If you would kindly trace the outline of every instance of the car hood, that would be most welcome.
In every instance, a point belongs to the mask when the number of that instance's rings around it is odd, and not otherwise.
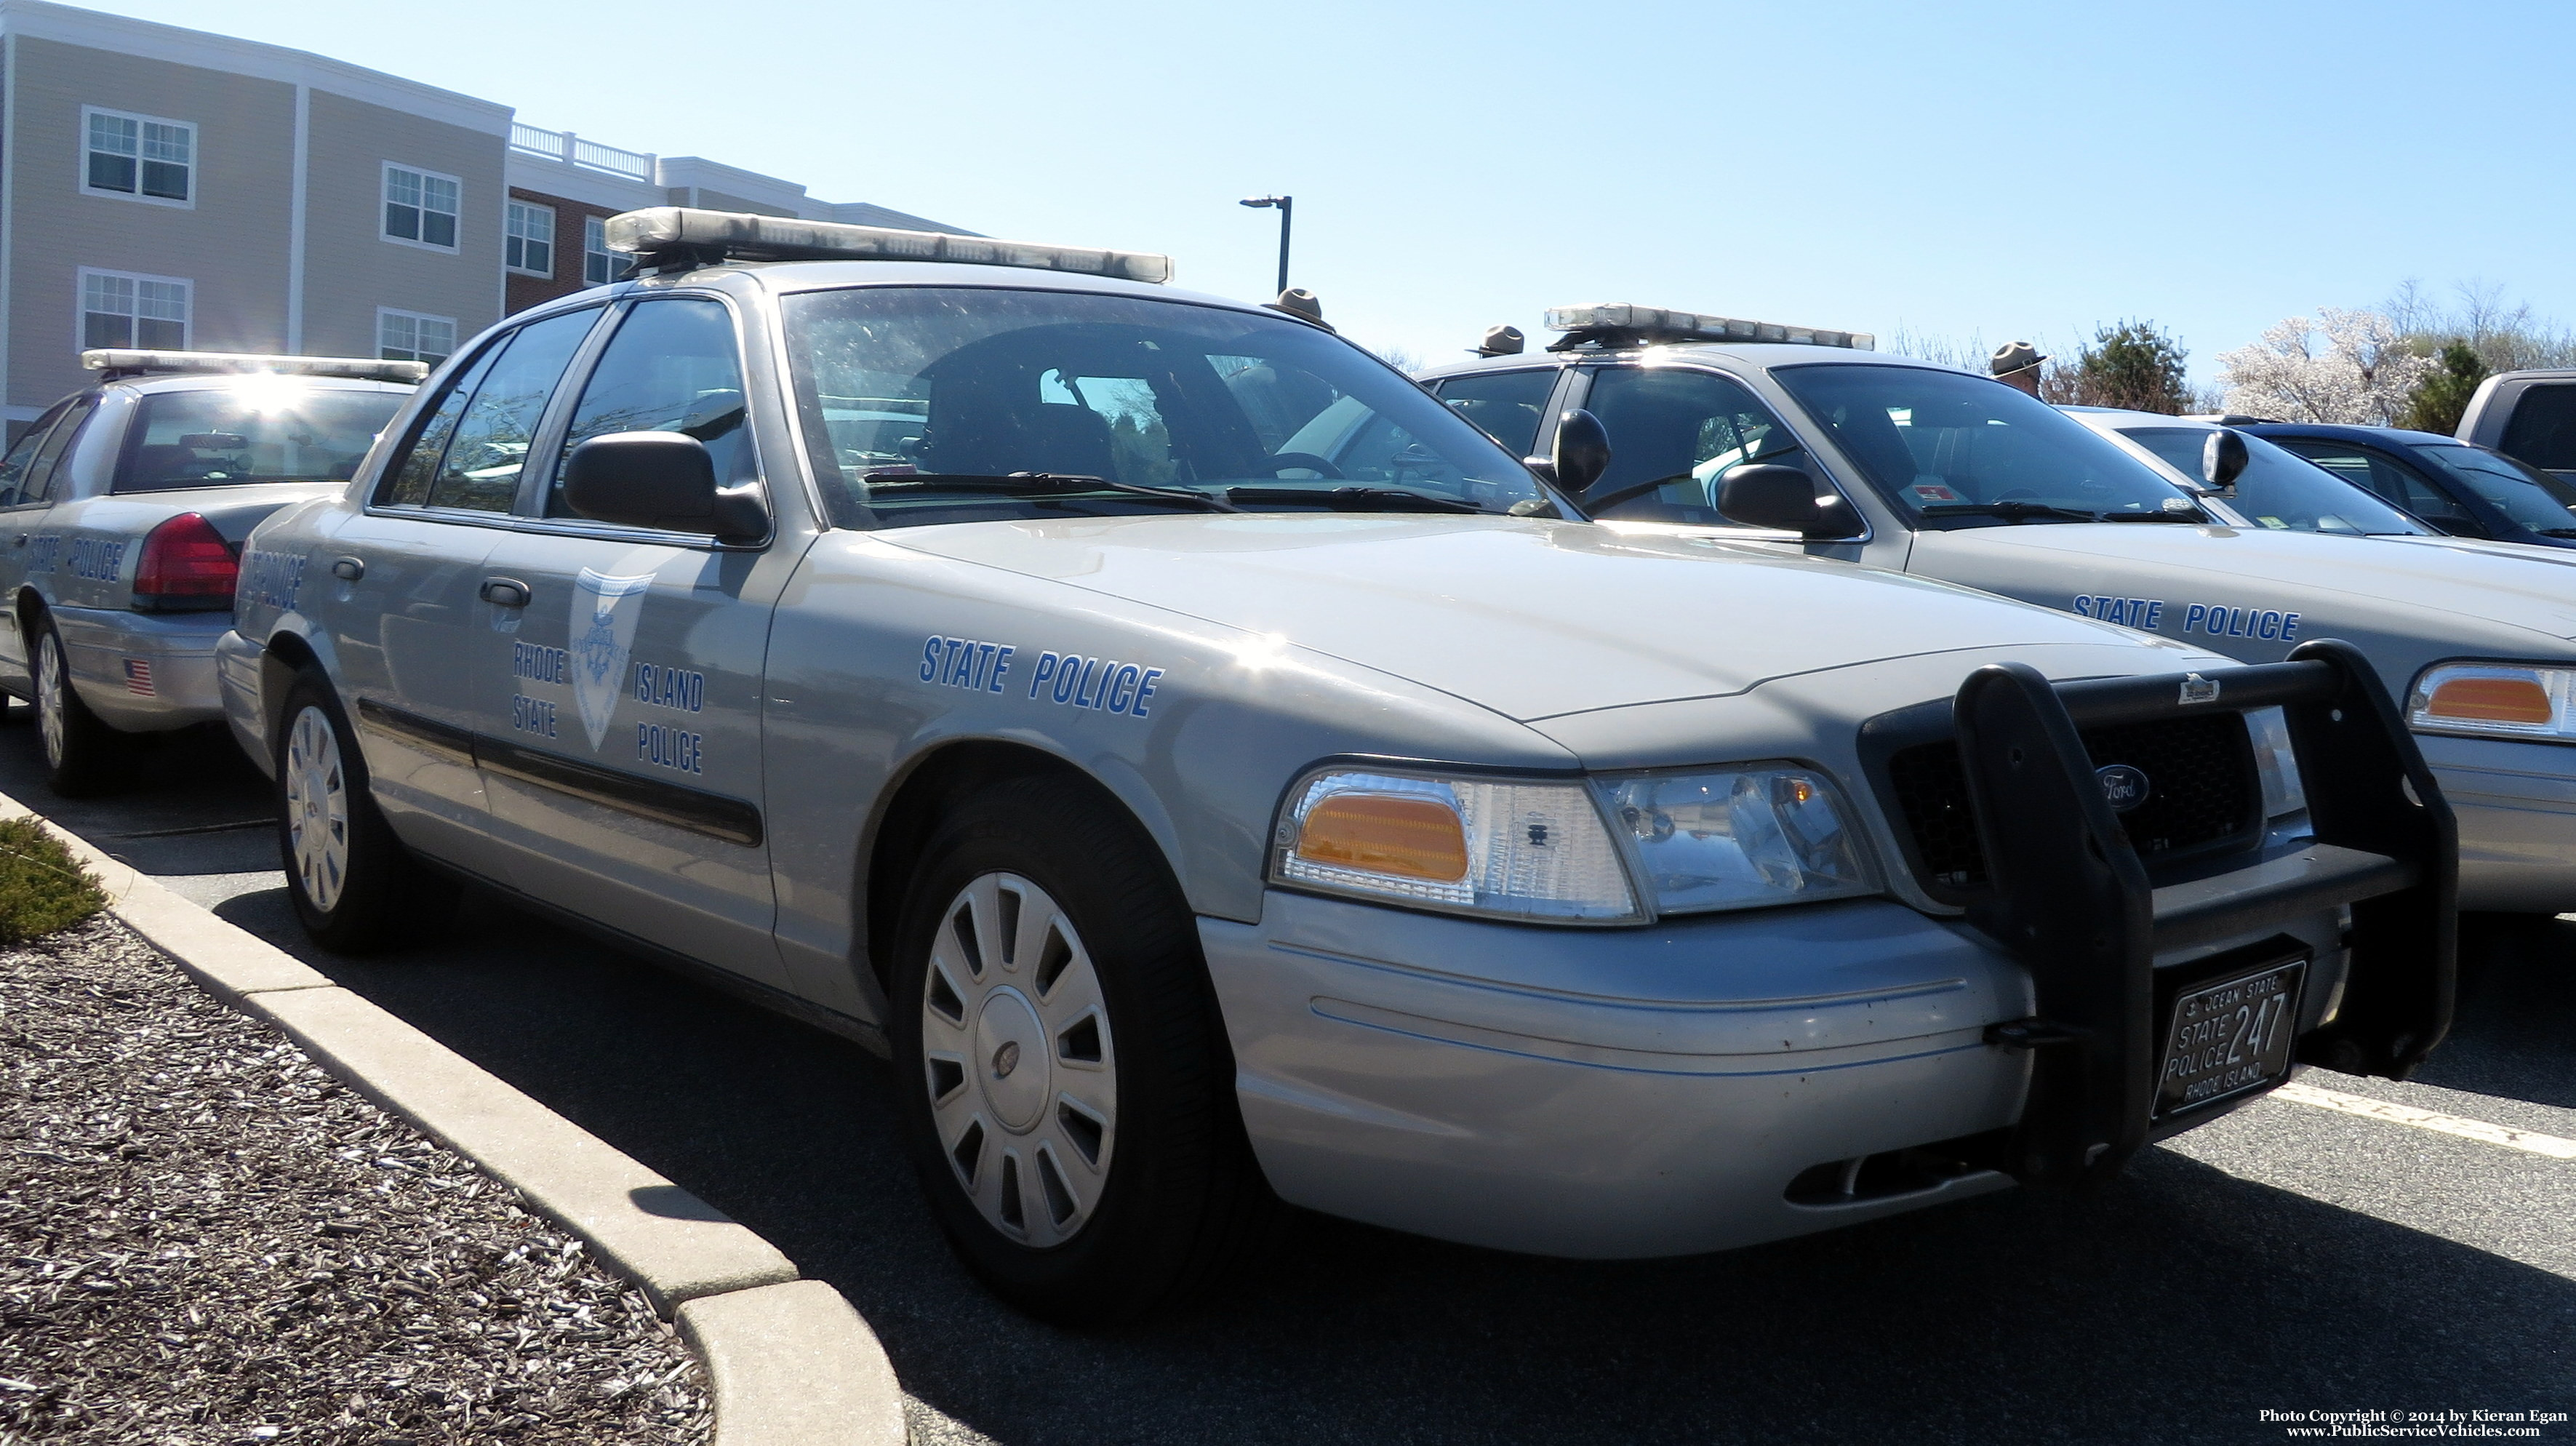
[[[2492,628],[2520,629],[2559,639],[2576,638],[2576,553],[2521,545],[2439,537],[2349,537],[2216,526],[2045,524],[1955,530],[1921,535],[1916,542],[1915,568],[1968,583],[1988,575],[1980,557],[1998,566],[2055,559],[2065,575],[2081,577],[2086,561],[2099,565],[2104,583],[2148,576],[2169,583],[2206,582],[2210,601],[2231,601],[2230,585],[2258,579],[2267,588],[2323,598],[2341,596],[2380,612],[2396,609],[2454,617],[2477,632]]]
[[[973,523],[893,530],[876,535],[891,544],[1036,577],[1268,636],[1446,692],[1524,721],[1594,709],[1743,692],[1769,679],[1918,654],[2070,642],[2171,648],[2121,629],[1923,579],[1713,539],[1623,536],[1589,524],[1510,518],[1262,514]]]

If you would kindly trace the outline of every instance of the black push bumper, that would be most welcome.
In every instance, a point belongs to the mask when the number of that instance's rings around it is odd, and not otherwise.
[[[2343,994],[2336,1017],[2297,1041],[2298,1060],[2402,1079],[2446,1034],[2452,1015],[2456,961],[2456,841],[2452,814],[2371,666],[2349,643],[2311,641],[2282,663],[2218,671],[2052,684],[2025,664],[1988,665],[1969,677],[1953,700],[1956,737],[1992,886],[1967,905],[1970,919],[2024,962],[2035,986],[2035,1014],[1988,1030],[1992,1043],[2033,1053],[2031,1092],[2008,1155],[2008,1169],[2026,1184],[2070,1183],[2108,1175],[2159,1132],[2154,1116],[2162,1028],[2156,955],[2264,930],[2313,911],[2349,904],[2354,914]],[[2314,828],[2314,846],[2237,871],[2156,888],[2105,798],[2078,729],[2275,706],[2285,709]]]

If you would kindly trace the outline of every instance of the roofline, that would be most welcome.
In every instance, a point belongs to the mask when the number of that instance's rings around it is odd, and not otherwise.
[[[112,15],[43,0],[0,0],[0,32],[175,64],[301,86],[507,139],[514,108],[305,51],[211,32]]]

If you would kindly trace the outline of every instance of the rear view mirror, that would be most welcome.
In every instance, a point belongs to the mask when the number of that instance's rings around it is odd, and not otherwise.
[[[1859,519],[1843,498],[1828,491],[1820,495],[1818,483],[1800,468],[1776,464],[1742,465],[1727,473],[1719,487],[1718,512],[1729,520],[1752,527],[1793,532],[1810,541],[1850,537],[1860,531]]]
[[[2204,444],[2202,460],[2202,477],[2211,488],[2223,491],[2229,488],[2249,463],[2250,452],[2243,437],[2233,430],[2222,428],[2212,431]]]
[[[768,535],[770,518],[755,488],[720,489],[706,444],[694,437],[674,432],[622,432],[591,438],[573,448],[565,464],[565,501],[576,515],[608,523],[714,535],[719,541],[754,542]]]
[[[1577,409],[1563,412],[1551,448],[1553,479],[1560,489],[1580,497],[1608,468],[1612,454],[1605,426],[1589,411]]]

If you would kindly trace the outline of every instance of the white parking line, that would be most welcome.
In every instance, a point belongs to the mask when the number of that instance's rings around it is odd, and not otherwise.
[[[2271,1098],[2412,1126],[2563,1160],[2576,1160],[2576,1141],[2492,1124],[2292,1082],[2275,1089]]]

